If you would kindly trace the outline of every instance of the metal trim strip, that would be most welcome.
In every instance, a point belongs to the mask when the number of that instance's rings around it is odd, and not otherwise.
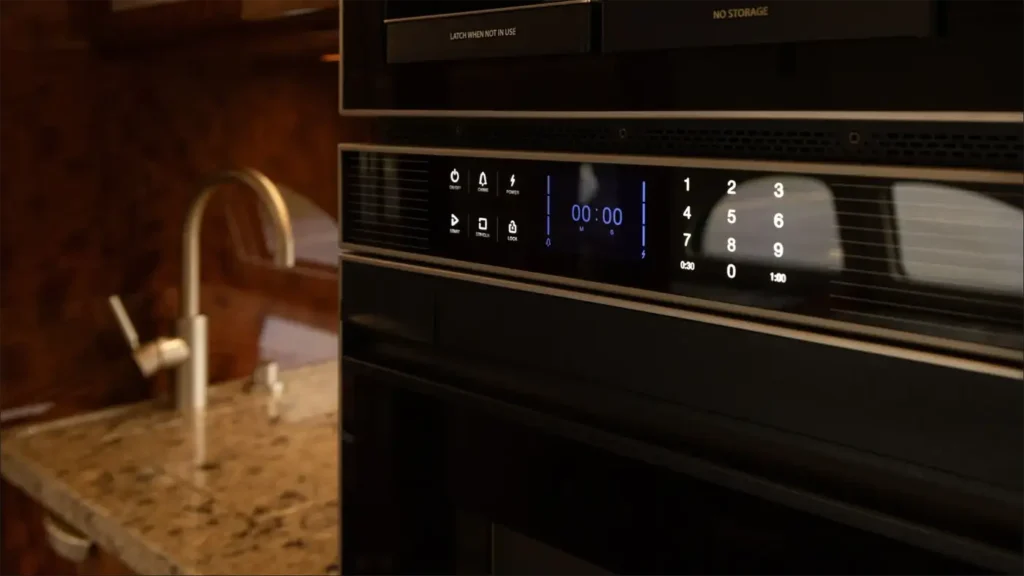
[[[484,110],[394,109],[344,108],[340,112],[342,116],[361,117],[404,117],[542,119],[637,120],[784,120],[916,122],[963,123],[1024,123],[1024,112],[1018,111],[977,112],[963,111],[731,111],[698,110],[694,111],[622,111]]]
[[[716,169],[855,176],[872,176],[888,178],[936,180],[945,181],[1024,185],[1024,173],[950,168],[928,168],[848,164],[723,159],[685,157],[644,156],[612,154],[548,152],[383,145],[360,143],[340,143],[339,151],[363,152],[393,154],[407,154],[519,160],[627,164],[649,166]]]

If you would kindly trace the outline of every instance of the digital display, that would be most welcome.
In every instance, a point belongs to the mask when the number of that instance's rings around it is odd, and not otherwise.
[[[546,244],[549,238],[552,248],[582,256],[621,259],[645,259],[646,230],[645,217],[646,208],[642,181],[629,175],[627,170],[621,166],[605,164],[574,164],[565,166],[556,166],[545,177],[545,219],[552,218],[550,230],[546,229]],[[549,202],[551,207],[549,217],[547,207]]]
[[[1019,351],[1024,344],[1024,190],[1020,184],[971,184],[842,175],[634,165],[599,162],[567,162],[345,152],[343,179],[344,239],[347,243],[426,253],[430,255],[760,309],[880,327]]]

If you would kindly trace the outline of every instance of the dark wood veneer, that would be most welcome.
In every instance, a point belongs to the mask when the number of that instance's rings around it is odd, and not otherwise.
[[[53,418],[143,399],[170,391],[170,373],[147,381],[139,374],[106,304],[107,295],[120,293],[143,339],[172,334],[178,310],[181,228],[198,181],[211,170],[250,165],[305,196],[336,218],[335,145],[341,135],[337,111],[337,67],[311,58],[282,65],[256,63],[241,52],[191,50],[128,60],[111,60],[93,52],[85,40],[82,2],[11,0],[0,5],[0,126],[0,320],[0,409],[54,401],[55,405],[43,418]],[[252,194],[226,189],[212,203],[204,226],[202,310],[210,316],[210,380],[216,382],[250,373],[258,359],[260,330],[267,314],[282,315],[333,331],[337,325],[337,283],[331,276],[286,272],[242,260],[225,228],[225,206],[254,204]],[[3,574],[70,574],[72,569],[53,560],[26,496],[4,483],[2,524]]]

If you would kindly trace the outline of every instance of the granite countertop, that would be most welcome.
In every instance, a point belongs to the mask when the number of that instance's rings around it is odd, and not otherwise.
[[[273,423],[267,415],[265,390],[244,391],[245,380],[211,387],[206,413],[188,420],[151,402],[11,430],[3,435],[0,463],[3,477],[29,494],[50,511],[137,572],[152,574],[340,574],[339,492],[338,365],[333,362],[281,372],[280,379],[286,386],[280,418]]]

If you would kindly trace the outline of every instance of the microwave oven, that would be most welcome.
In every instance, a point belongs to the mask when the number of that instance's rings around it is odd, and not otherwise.
[[[342,2],[339,107],[349,139],[339,145],[342,372],[347,474],[356,476],[344,509],[346,571],[365,573],[697,573],[775,571],[781,573],[1020,573],[1024,559],[1024,174],[1023,4],[1016,2],[903,2],[662,0],[431,2]],[[581,560],[526,567],[513,561],[547,553],[513,551],[498,542],[534,540]]]
[[[357,477],[343,524],[353,540],[344,553],[358,573],[554,573],[563,564],[507,564],[545,554],[495,550],[496,542],[534,540],[592,566],[613,573],[1019,573],[1024,502],[1024,373],[1021,369],[1024,326],[1024,176],[1019,172],[968,169],[407,146],[350,142],[339,145],[342,372],[344,425],[355,441],[345,449],[346,473]]]

